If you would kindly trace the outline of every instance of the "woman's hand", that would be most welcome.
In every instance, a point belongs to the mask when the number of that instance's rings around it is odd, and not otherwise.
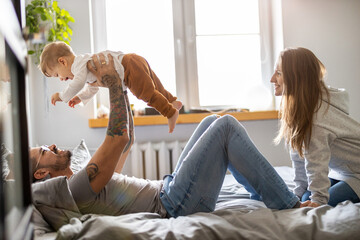
[[[301,203],[300,208],[305,207],[315,207],[313,208],[318,207],[320,206],[320,204],[313,202],[309,200],[306,201]]]

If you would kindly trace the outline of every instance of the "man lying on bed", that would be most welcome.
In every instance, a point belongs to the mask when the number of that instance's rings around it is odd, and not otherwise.
[[[188,215],[197,212],[213,212],[227,169],[229,169],[239,183],[243,184],[250,193],[252,199],[262,200],[268,208],[277,209],[286,209],[300,206],[299,198],[291,192],[278,174],[257,149],[247,134],[243,126],[234,118],[228,115],[221,117],[213,115],[205,118],[199,125],[189,140],[182,153],[175,170],[171,175],[166,175],[162,181],[153,181],[124,176],[113,171],[120,172],[123,166],[133,140],[133,122],[127,96],[122,89],[121,81],[114,68],[112,57],[109,55],[109,64],[100,64],[97,58],[93,58],[95,69],[88,63],[88,69],[98,78],[97,85],[109,88],[110,96],[110,117],[105,139],[86,167],[74,175],[70,168],[70,152],[58,149],[55,144],[31,149],[30,153],[33,169],[32,173],[35,180],[39,180],[61,176],[67,176],[70,190],[79,209],[82,214],[91,213],[99,214],[116,215],[139,212],[154,212],[159,214],[163,217],[174,217]],[[99,55],[101,63],[105,62],[103,55]]]

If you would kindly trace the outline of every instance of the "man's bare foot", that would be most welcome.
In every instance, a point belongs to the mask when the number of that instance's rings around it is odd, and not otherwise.
[[[179,110],[175,110],[177,111],[173,114],[173,116],[169,118],[168,119],[169,133],[172,133],[175,127],[177,119],[179,115]]]
[[[182,107],[182,102],[180,101],[175,101],[177,100],[174,101],[171,103],[175,109],[176,109],[180,111],[180,110]]]

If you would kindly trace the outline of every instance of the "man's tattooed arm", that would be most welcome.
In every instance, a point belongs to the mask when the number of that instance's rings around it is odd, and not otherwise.
[[[99,53],[99,59],[93,56],[94,68],[89,63],[87,66],[89,70],[96,76],[98,86],[109,88],[110,108],[109,121],[104,141],[94,154],[86,168],[87,173],[90,184],[94,192],[100,192],[109,181],[113,174],[121,156],[128,143],[130,140],[130,132],[132,132],[132,120],[130,122],[131,114],[129,118],[129,105],[123,90],[121,80],[115,69],[113,59],[111,55],[108,55],[109,62],[106,63],[104,56]]]
[[[128,126],[128,116],[127,111],[128,111],[124,93],[122,88],[122,84],[118,82],[120,79],[113,75],[104,75],[101,80],[104,85],[108,86],[109,90],[110,100],[110,113],[108,126],[107,131],[107,135],[112,136],[119,135],[117,136],[122,136],[123,134],[127,134]]]
[[[93,163],[89,163],[86,168],[87,174],[88,174],[89,182],[91,182],[97,175],[99,171],[99,169],[97,165],[98,164]]]

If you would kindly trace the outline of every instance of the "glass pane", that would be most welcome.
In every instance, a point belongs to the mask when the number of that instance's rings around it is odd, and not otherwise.
[[[195,0],[195,8],[196,30],[197,35],[227,34],[238,34],[259,33],[259,15],[258,0]]]
[[[10,233],[14,232],[19,223],[23,213],[23,199],[22,190],[23,192],[21,169],[21,160],[19,152],[19,145],[20,141],[18,133],[19,133],[18,116],[17,101],[18,97],[15,90],[17,86],[18,72],[16,66],[16,59],[9,47],[5,42],[4,38],[0,33],[0,125],[0,146],[2,170],[1,175],[3,182],[5,209],[4,209],[6,217],[5,221],[7,233],[10,237]]]
[[[200,104],[202,106],[229,105],[229,104],[243,108],[249,108],[252,100],[253,91],[257,86],[261,85],[260,44],[259,35],[247,35],[245,36],[224,36],[202,37],[197,37],[198,76]]]
[[[107,41],[107,47],[111,50],[118,50],[127,53],[135,53],[147,59],[151,67],[159,78],[166,89],[174,95],[176,95],[175,68],[174,51],[172,5],[172,1],[166,0],[106,0]],[[144,102],[139,100],[135,97],[131,95],[130,99],[130,103],[143,107],[147,106]]]

